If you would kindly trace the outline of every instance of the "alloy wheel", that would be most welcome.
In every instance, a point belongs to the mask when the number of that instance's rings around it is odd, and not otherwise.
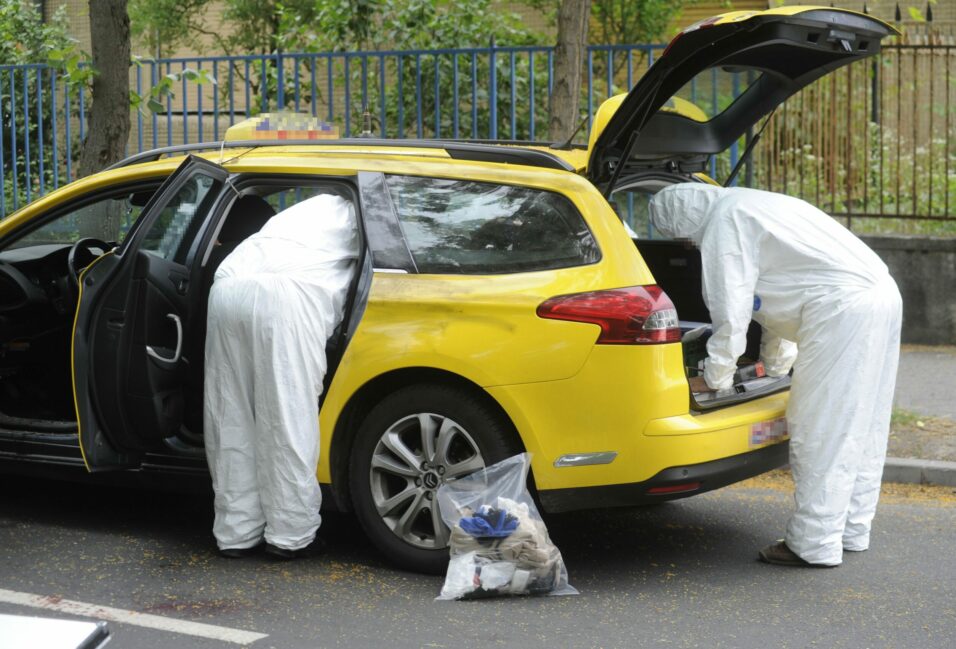
[[[485,466],[484,459],[474,438],[464,428],[451,418],[431,413],[418,413],[401,418],[386,429],[375,446],[369,471],[371,493],[375,508],[388,528],[403,541],[421,549],[442,549],[448,544],[448,530],[441,518],[436,497],[438,488],[447,480],[468,474]]]

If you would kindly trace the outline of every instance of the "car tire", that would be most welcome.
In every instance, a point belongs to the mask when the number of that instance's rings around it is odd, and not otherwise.
[[[402,568],[421,573],[442,574],[448,563],[447,530],[441,522],[436,495],[437,487],[448,478],[458,477],[522,452],[511,424],[479,394],[458,387],[436,384],[417,384],[394,391],[374,406],[359,427],[350,458],[349,482],[353,507],[359,522],[374,545],[393,563]],[[443,525],[436,535],[435,524]],[[431,448],[426,448],[428,438],[432,440]]]

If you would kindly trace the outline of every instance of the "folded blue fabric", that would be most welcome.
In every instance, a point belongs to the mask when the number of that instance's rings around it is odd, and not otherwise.
[[[494,508],[486,505],[481,507],[472,517],[464,517],[459,520],[459,525],[463,531],[476,538],[503,538],[509,536],[518,526],[517,518],[503,509]]]

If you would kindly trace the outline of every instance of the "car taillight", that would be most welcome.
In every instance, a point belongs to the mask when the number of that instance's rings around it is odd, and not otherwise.
[[[676,309],[670,299],[658,285],[647,285],[559,296],[546,300],[537,308],[537,315],[542,318],[597,324],[602,328],[596,343],[601,344],[653,344],[679,342],[681,337]]]
[[[680,32],[669,42],[660,58],[667,55],[668,52],[677,41],[679,39],[685,35],[696,30],[708,28],[713,26],[723,18],[718,15],[697,22],[686,28]]]

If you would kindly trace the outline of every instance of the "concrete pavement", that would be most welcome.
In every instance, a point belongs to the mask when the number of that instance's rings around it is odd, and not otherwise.
[[[956,346],[937,347],[905,346],[901,354],[894,407],[911,411],[925,416],[948,417],[956,421]]]
[[[932,347],[905,345],[901,353],[894,407],[930,417],[947,417],[956,421],[956,347],[950,346]],[[889,457],[886,463],[883,476],[884,481],[892,482],[956,486],[956,462],[940,461],[934,458],[897,458]]]

